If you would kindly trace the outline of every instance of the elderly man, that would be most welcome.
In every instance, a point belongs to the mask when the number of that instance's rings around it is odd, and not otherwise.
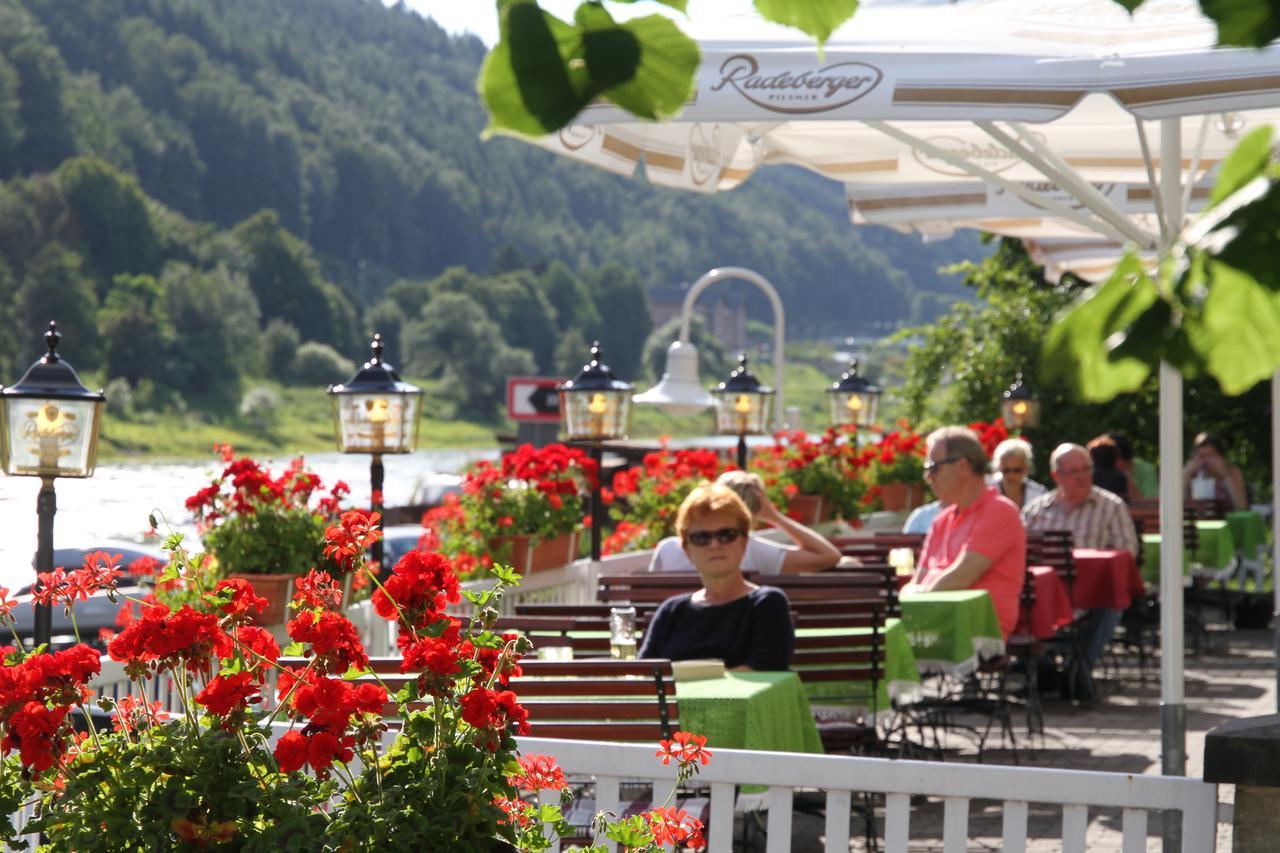
[[[989,461],[977,436],[965,427],[942,427],[926,437],[927,461],[923,470],[943,508],[931,524],[924,543],[916,577],[902,592],[923,592],[962,589],[985,589],[990,593],[1006,640],[1018,622],[1019,597],[1026,569],[1026,535],[1017,507],[984,480]]]
[[[1064,443],[1055,449],[1050,458],[1052,474],[1057,488],[1028,504],[1022,511],[1028,530],[1070,530],[1074,547],[1126,550],[1139,557],[1139,545],[1133,520],[1124,501],[1113,493],[1093,485],[1093,463],[1089,452],[1080,444]],[[1122,611],[1100,608],[1090,610],[1080,625],[1081,652],[1088,674],[1099,660],[1120,620]]]

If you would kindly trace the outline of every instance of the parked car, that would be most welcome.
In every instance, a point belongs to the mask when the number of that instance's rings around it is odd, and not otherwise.
[[[81,566],[86,555],[99,550],[121,557],[119,566],[126,570],[126,576],[121,579],[118,596],[114,602],[104,593],[96,594],[87,600],[74,602],[75,619],[82,641],[100,646],[99,633],[100,628],[115,628],[117,615],[126,595],[140,598],[148,593],[148,579],[130,576],[127,571],[129,565],[142,558],[152,558],[163,564],[169,560],[167,555],[162,549],[130,542],[116,542],[108,541],[84,547],[55,549],[53,564],[70,570]],[[20,604],[13,611],[18,636],[29,645],[34,633],[34,608],[30,602],[31,584],[19,589],[16,596]],[[63,607],[54,607],[52,617],[51,647],[57,649],[74,645],[76,641],[71,620]],[[33,557],[32,581],[35,574]]]

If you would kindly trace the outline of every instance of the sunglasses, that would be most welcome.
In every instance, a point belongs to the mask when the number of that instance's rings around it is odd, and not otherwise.
[[[688,544],[697,547],[706,547],[710,545],[713,539],[719,543],[727,545],[735,542],[743,535],[742,531],[736,528],[726,527],[714,531],[706,530],[698,530],[687,532],[686,537]]]
[[[957,455],[952,455],[936,461],[931,461],[923,465],[923,476],[928,477],[933,474],[942,466],[958,461],[964,457]]]

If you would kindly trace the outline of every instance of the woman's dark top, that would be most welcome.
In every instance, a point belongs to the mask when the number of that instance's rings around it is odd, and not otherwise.
[[[1093,484],[1098,487],[1112,492],[1127,502],[1129,501],[1128,486],[1128,481],[1124,474],[1115,468],[1095,468],[1093,474]]]
[[[789,602],[784,592],[777,588],[761,586],[741,598],[723,605],[694,604],[691,593],[669,598],[659,606],[645,634],[638,656],[682,660],[711,658],[723,660],[728,668],[743,666],[762,671],[779,671],[788,669],[794,646],[794,630],[791,622]]]

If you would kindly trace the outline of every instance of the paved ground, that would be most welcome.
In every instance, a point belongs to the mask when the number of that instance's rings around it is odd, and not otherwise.
[[[1146,683],[1141,681],[1134,656],[1121,656],[1112,661],[1101,702],[1086,707],[1049,696],[1045,704],[1045,737],[1027,750],[1022,717],[1015,718],[1023,765],[1152,774],[1160,773],[1159,660],[1152,661]],[[1227,631],[1212,631],[1208,650],[1186,656],[1187,776],[1201,776],[1205,733],[1227,720],[1276,712],[1273,636],[1269,631]],[[919,798],[913,802],[911,851],[941,851],[942,803]],[[998,802],[976,800],[970,805],[970,851],[1000,850],[1001,814]],[[1060,813],[1056,808],[1031,806],[1029,850],[1045,853],[1061,849]],[[1120,852],[1120,809],[1091,809],[1087,845],[1091,851]],[[822,819],[796,814],[792,849],[798,853],[822,850]],[[975,761],[975,749],[961,736],[948,739],[946,761]],[[866,851],[861,818],[852,819],[850,851]],[[1153,815],[1149,821],[1148,851],[1161,851],[1159,819]],[[1231,825],[1219,824],[1217,851],[1228,853],[1231,847]],[[991,749],[988,763],[1012,763],[1012,753],[1006,749]],[[1219,801],[1230,803],[1235,792],[1230,785],[1219,789]],[[884,812],[877,808],[877,824]]]

